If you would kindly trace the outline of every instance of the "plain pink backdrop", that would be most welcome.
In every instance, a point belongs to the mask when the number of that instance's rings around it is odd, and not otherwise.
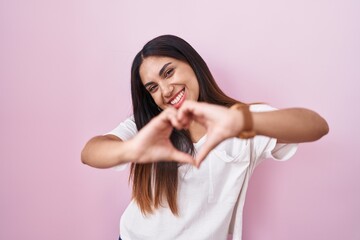
[[[150,1],[100,0],[82,1],[0,0],[0,194],[0,239],[9,240],[32,239],[50,239],[54,240],[75,239],[97,240],[117,238],[119,219],[129,200],[130,193],[127,182],[128,173],[90,168],[80,162],[80,151],[90,137],[108,132],[131,113],[129,76],[132,59],[147,41],[160,34],[171,33],[184,38],[195,47],[208,64],[219,84],[229,95],[246,102],[264,101],[278,108],[305,107],[315,110],[327,119],[331,129],[329,135],[317,142],[301,144],[296,156],[286,163],[267,161],[258,167],[251,182],[245,209],[244,240],[320,240],[360,240],[359,224],[360,220],[359,134],[360,112],[359,104],[360,58],[360,2],[356,0],[252,1]]]

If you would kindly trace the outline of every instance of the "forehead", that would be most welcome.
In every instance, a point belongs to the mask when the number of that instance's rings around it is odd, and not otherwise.
[[[180,61],[178,60],[173,58],[167,57],[151,56],[144,59],[140,67],[139,72],[141,79],[153,78],[158,77],[160,69],[166,64],[172,62],[170,63],[175,63]]]

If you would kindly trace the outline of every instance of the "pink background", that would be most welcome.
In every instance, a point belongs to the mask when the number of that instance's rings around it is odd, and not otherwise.
[[[301,144],[296,156],[286,164],[268,160],[257,169],[250,185],[245,210],[244,240],[360,239],[360,199],[359,172],[360,168],[359,149],[360,98],[359,94],[360,66],[360,2],[356,0],[329,1],[321,0],[288,1],[284,0],[262,1],[127,1],[101,0],[82,1],[0,0],[0,192],[0,240],[41,239],[83,239],[92,240],[117,238],[119,218],[129,200],[130,193],[127,183],[128,173],[90,168],[80,162],[80,151],[90,137],[108,132],[131,113],[129,75],[132,59],[145,42],[158,35],[168,33],[179,35],[192,44],[207,62],[219,84],[229,95],[246,102],[263,101],[280,108],[301,106],[315,110],[327,119],[331,129],[329,135],[314,143]]]

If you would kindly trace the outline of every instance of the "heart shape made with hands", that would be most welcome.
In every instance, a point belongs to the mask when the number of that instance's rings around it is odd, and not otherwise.
[[[179,109],[171,108],[167,108],[149,122],[139,133],[137,137],[142,156],[145,156],[143,162],[154,162],[162,159],[166,159],[183,163],[189,163],[198,167],[212,149],[224,140],[228,138],[237,136],[243,126],[243,122],[242,115],[225,107],[207,103],[191,101],[185,101]],[[207,137],[201,149],[195,158],[188,154],[175,149],[170,140],[170,137],[173,127],[179,130],[184,129],[191,129],[191,125],[194,120],[206,128]]]

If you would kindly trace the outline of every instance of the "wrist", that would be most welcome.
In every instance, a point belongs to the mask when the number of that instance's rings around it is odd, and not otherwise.
[[[134,138],[131,139],[127,141],[122,142],[121,148],[122,147],[121,151],[122,155],[120,158],[125,160],[125,162],[136,162],[138,159],[138,153],[136,145]]]
[[[230,107],[230,110],[241,112],[243,121],[243,126],[237,136],[240,138],[245,139],[251,138],[255,136],[256,134],[254,127],[253,119],[251,111],[249,109],[249,105],[245,104],[237,103]]]

